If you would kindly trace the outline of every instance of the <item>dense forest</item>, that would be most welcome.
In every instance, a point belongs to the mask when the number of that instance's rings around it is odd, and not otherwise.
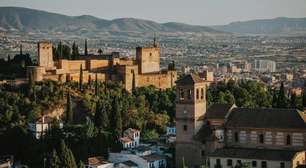
[[[107,157],[109,151],[121,151],[121,145],[118,140],[124,130],[129,127],[141,129],[141,134],[143,139],[154,139],[164,133],[166,125],[170,122],[174,120],[175,108],[175,89],[159,90],[153,87],[144,87],[135,89],[132,94],[125,91],[120,83],[106,82],[101,82],[94,80],[85,84],[81,83],[65,83],[63,84],[52,81],[46,81],[26,84],[17,88],[6,85],[1,85],[0,92],[0,155],[13,154],[16,160],[20,160],[22,164],[32,167],[42,167],[44,163],[51,168],[53,163],[60,167],[72,167],[65,164],[82,166],[88,157],[100,155]],[[64,108],[65,112],[61,120],[65,124],[61,130],[59,127],[59,121],[54,120],[54,128],[47,132],[43,138],[37,140],[28,129],[28,125],[55,108]],[[106,142],[113,142],[109,144]]]

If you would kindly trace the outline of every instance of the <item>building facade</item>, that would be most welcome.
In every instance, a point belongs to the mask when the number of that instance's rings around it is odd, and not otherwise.
[[[184,164],[189,167],[199,167],[205,165],[212,168],[221,167],[244,167],[242,166],[268,168],[273,167],[290,168],[297,164],[294,161],[298,152],[305,151],[306,147],[306,113],[295,109],[252,108],[243,108],[225,104],[215,104],[206,109],[205,88],[202,87],[205,82],[195,75],[190,74],[177,81],[176,122],[177,135],[176,154],[176,167],[180,167]],[[201,88],[204,89],[203,100]],[[298,164],[302,164],[301,160]]]

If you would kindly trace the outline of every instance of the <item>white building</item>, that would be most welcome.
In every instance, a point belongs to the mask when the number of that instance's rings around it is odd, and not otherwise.
[[[37,139],[39,139],[42,135],[46,135],[45,134],[51,127],[54,122],[55,119],[50,117],[44,116],[42,117],[35,122],[33,123],[29,123],[29,128],[30,130]],[[59,124],[60,128],[64,127],[63,126],[63,124],[61,121]]]
[[[123,149],[130,149],[138,147],[140,142],[140,131],[136,129],[128,128],[130,129],[125,130],[123,134],[123,136],[120,140],[123,146]]]
[[[134,154],[128,153],[110,153],[109,157],[109,161],[115,163],[115,164],[119,164],[127,161],[131,161],[135,163],[140,168],[166,168],[166,160],[165,156],[154,153],[149,155],[143,156],[139,156]]]

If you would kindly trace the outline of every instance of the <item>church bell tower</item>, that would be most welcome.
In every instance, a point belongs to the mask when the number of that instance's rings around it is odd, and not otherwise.
[[[202,162],[201,158],[201,154],[202,150],[194,139],[194,137],[199,131],[203,124],[203,120],[206,110],[206,85],[204,81],[198,75],[190,74],[183,77],[176,82],[176,96],[177,94],[176,103],[176,158],[176,167],[182,167],[183,160],[188,167],[192,167],[196,166]]]

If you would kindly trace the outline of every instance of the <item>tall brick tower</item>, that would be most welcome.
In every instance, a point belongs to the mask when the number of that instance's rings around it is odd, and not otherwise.
[[[155,38],[154,37],[154,42],[152,47],[145,47],[147,48],[141,47],[137,47],[136,50],[136,58],[139,68],[139,73],[141,74],[159,72],[160,70],[160,48],[157,43]]]
[[[50,42],[39,42],[38,45],[38,65],[46,68],[47,69],[52,69],[54,66],[53,58],[53,54],[52,43]]]
[[[183,160],[188,167],[192,167],[200,165],[203,161],[202,155],[203,151],[200,143],[194,140],[194,136],[196,135],[203,124],[203,118],[206,111],[206,101],[205,88],[206,86],[203,80],[197,75],[190,74],[183,77],[176,82],[176,96],[177,94],[176,103],[176,132],[177,130],[176,139],[176,167],[182,167]]]

